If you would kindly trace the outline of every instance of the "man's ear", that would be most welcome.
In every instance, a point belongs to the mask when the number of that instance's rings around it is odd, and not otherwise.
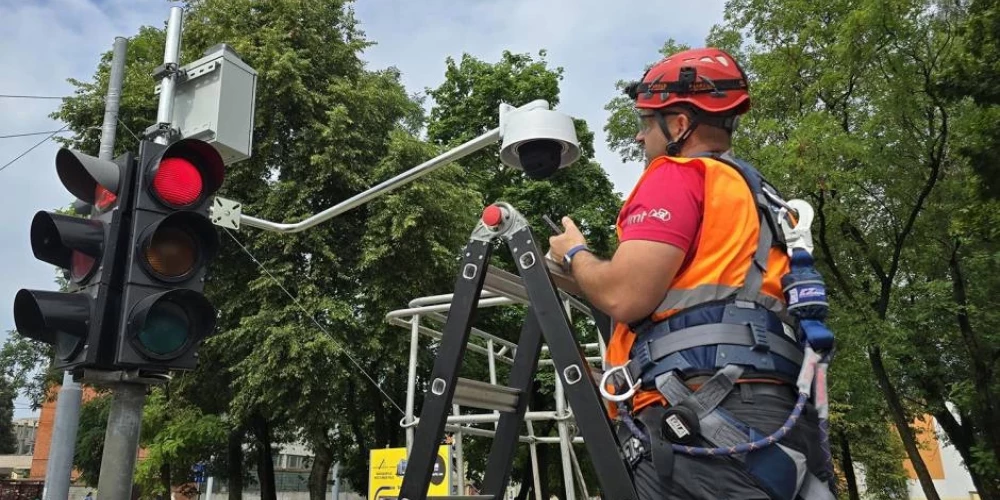
[[[690,127],[691,123],[689,116],[685,113],[682,112],[674,116],[674,126],[671,131],[674,138],[681,137],[679,136]]]

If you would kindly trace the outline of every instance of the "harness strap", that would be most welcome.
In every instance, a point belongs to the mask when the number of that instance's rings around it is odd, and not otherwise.
[[[762,212],[761,214],[759,236],[753,261],[747,272],[743,286],[736,295],[737,304],[744,302],[752,304],[759,294],[763,284],[764,275],[767,269],[767,264],[769,252],[772,247],[773,237],[773,233]],[[762,198],[761,194],[755,194],[755,197]]]
[[[654,367],[663,359],[685,350],[697,347],[720,346],[716,356],[724,356],[716,361],[726,364],[739,361],[735,358],[754,356],[757,365],[766,366],[770,361],[770,369],[774,369],[772,360],[769,353],[783,357],[798,366],[803,362],[803,352],[785,337],[747,324],[717,323],[711,323],[676,330],[650,341],[644,341],[637,339],[632,351],[632,357],[625,366],[632,380],[640,380],[643,374]],[[722,346],[741,346],[745,352],[737,354],[733,348],[722,348]],[[650,381],[646,380],[643,384],[648,386]],[[674,360],[679,363],[683,360]]]
[[[637,417],[643,425],[649,437],[650,457],[657,474],[662,484],[669,485],[672,480],[674,465],[674,453],[671,443],[662,436],[661,427],[665,412],[663,406],[658,406],[639,413]]]
[[[656,380],[657,389],[665,396],[671,406],[683,405],[693,410],[700,420],[716,409],[734,388],[745,370],[740,365],[727,365],[705,382],[701,386],[697,391],[693,391],[673,372],[661,375]]]
[[[737,365],[728,365],[714,375],[696,391],[692,391],[674,372],[664,374],[656,378],[657,388],[667,399],[671,407],[679,407],[691,409],[696,414],[697,422],[678,422],[690,427],[694,427],[699,435],[713,446],[721,448],[735,447],[747,441],[747,432],[738,425],[738,421],[718,407],[735,386],[744,369]],[[735,459],[742,461],[744,457],[736,455]]]

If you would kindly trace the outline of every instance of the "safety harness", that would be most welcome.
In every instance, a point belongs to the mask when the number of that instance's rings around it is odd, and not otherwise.
[[[760,218],[760,234],[753,260],[742,287],[728,300],[699,305],[655,323],[648,319],[631,327],[636,336],[628,363],[606,371],[599,387],[604,398],[618,404],[622,420],[632,434],[623,444],[623,451],[633,466],[648,452],[662,481],[669,481],[673,467],[673,453],[701,456],[728,456],[742,463],[750,475],[776,500],[832,500],[834,479],[828,441],[827,418],[826,370],[834,348],[833,335],[824,323],[828,308],[823,280],[813,265],[811,232],[812,208],[803,200],[784,201],[751,165],[728,155],[705,154],[736,169],[746,181],[755,200]],[[795,385],[798,397],[785,423],[770,435],[752,427],[719,406],[737,387],[738,379],[770,378]],[[796,424],[811,397],[817,410],[826,468],[824,481],[808,470],[804,454],[778,443]],[[781,279],[787,302],[787,314],[776,313],[758,303],[771,247],[786,249],[791,257],[790,272]],[[657,405],[643,409],[638,416],[645,430],[634,423],[626,404],[638,389],[656,389],[670,402],[667,408]],[[788,393],[788,385],[756,384],[755,390]],[[684,382],[692,377],[711,376],[695,391]],[[608,385],[617,388],[614,394],[607,392]],[[793,225],[791,212],[798,213]]]

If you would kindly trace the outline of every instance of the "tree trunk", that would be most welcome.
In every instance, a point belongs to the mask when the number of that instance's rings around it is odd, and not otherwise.
[[[172,486],[170,468],[170,464],[168,460],[161,465],[159,470],[161,485],[165,491],[165,498],[171,498]],[[168,408],[171,396],[170,385],[166,384],[164,387],[164,395]],[[164,421],[165,425],[169,425],[170,419],[171,421],[169,410],[165,415]]]
[[[254,420],[254,430],[258,443],[258,456],[257,465],[258,479],[260,487],[261,500],[277,500],[272,448],[271,445],[271,436],[269,423],[264,417],[256,417]]]
[[[539,482],[540,486],[541,499],[548,500],[551,496],[547,475],[547,471],[549,470],[549,461],[548,457],[551,446],[537,446],[538,473],[540,478]]]
[[[860,496],[857,481],[850,449],[849,440],[845,433],[841,431],[838,434],[838,440],[840,441],[841,455],[841,468],[846,480],[847,486],[847,490],[850,500],[860,500]],[[836,476],[831,480],[836,481]]]
[[[166,492],[165,494],[165,498],[171,498],[172,485],[171,480],[170,467],[169,463],[163,463],[160,467],[160,476],[161,484],[164,488]]]
[[[885,396],[891,418],[898,431],[908,457],[912,464],[927,500],[940,500],[932,479],[919,451],[915,436],[912,430],[899,396],[890,379],[883,363],[881,350],[878,346],[869,347],[869,359],[878,384],[882,392]]]
[[[530,457],[525,461],[526,465],[522,474],[519,491],[514,500],[527,500],[531,490],[533,490],[533,472]]]
[[[962,338],[967,348],[973,372],[974,384],[978,391],[985,391],[974,399],[978,408],[977,419],[982,423],[983,435],[994,455],[1000,460],[1000,421],[991,389],[994,377],[992,358],[994,349],[985,345],[980,337],[975,331],[968,313],[968,299],[964,276],[958,254],[957,243],[948,262],[952,278],[953,298],[958,307],[956,318]]]
[[[975,439],[973,431],[969,428],[970,423],[963,418],[964,425],[958,422],[946,407],[934,413],[935,418],[948,436],[951,443],[961,455],[981,500],[1000,500],[1000,488],[987,478],[983,477],[975,468],[968,465],[974,463],[972,452],[972,445]]]
[[[333,454],[331,449],[325,446],[316,446],[313,451],[315,455],[311,467],[308,481],[309,487],[310,500],[325,500],[329,477],[329,473],[333,460]]]
[[[227,474],[228,476],[229,500],[241,500],[243,489],[243,449],[242,449],[244,433],[241,429],[234,429],[229,432],[227,449],[228,467]]]

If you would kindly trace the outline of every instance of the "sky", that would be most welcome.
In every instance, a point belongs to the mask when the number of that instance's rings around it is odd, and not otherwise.
[[[695,46],[702,45],[711,25],[721,22],[724,0],[615,0],[358,0],[353,7],[367,37],[377,43],[362,55],[372,69],[394,66],[401,70],[404,83],[411,94],[443,83],[446,57],[460,58],[464,52],[488,62],[498,61],[503,50],[536,54],[541,49],[547,50],[550,67],[564,67],[559,111],[587,121],[595,136],[596,156],[620,192],[627,193],[638,178],[642,165],[623,162],[607,148],[602,129],[608,115],[602,107],[615,95],[615,81],[640,78],[643,67],[659,58],[657,51],[668,38]],[[171,4],[164,0],[0,0],[0,79],[0,95],[68,96],[73,89],[66,79],[91,80],[101,54],[111,49],[115,36],[133,36],[143,24],[163,28]],[[20,288],[55,290],[55,268],[32,257],[29,239],[30,222],[35,212],[67,206],[73,199],[56,177],[54,160],[58,145],[51,139],[0,171],[0,184],[6,193],[0,196],[0,262],[5,263],[0,284],[0,339],[14,327],[12,309],[13,297]],[[58,130],[63,124],[47,116],[58,107],[58,100],[0,98],[0,136]],[[0,138],[0,168],[46,137]],[[27,402],[19,401],[17,414],[22,415]]]

